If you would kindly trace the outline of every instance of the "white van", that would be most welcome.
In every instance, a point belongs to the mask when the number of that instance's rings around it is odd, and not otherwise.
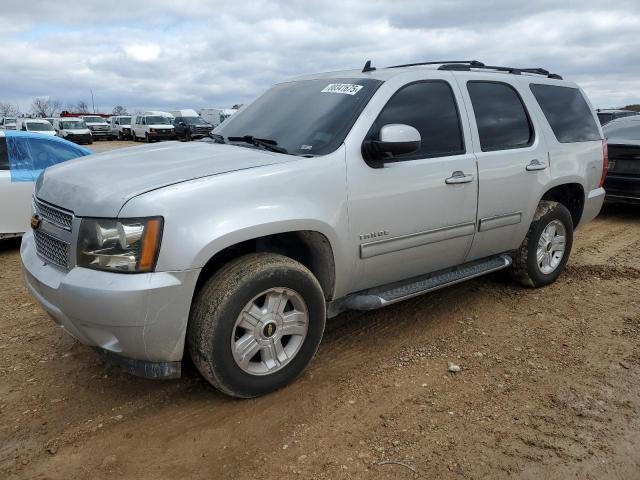
[[[65,117],[63,118],[57,118],[53,120],[53,126],[58,136],[65,139],[79,144],[84,143],[89,144],[93,143],[91,132],[82,118],[74,117]]]
[[[143,140],[147,142],[162,140],[173,140],[175,137],[173,122],[173,116],[167,112],[150,111],[131,116],[131,125],[132,137],[134,141]]]
[[[47,135],[55,136],[56,132],[50,122],[45,119],[41,118],[21,118],[17,120],[16,126],[16,130],[35,132],[40,134]]]
[[[236,109],[214,108],[206,108],[200,110],[200,116],[206,121],[216,127],[234,114],[239,111]]]
[[[114,116],[110,117],[111,137],[120,140],[131,137],[131,116],[127,115],[128,116]]]
[[[86,126],[90,129],[93,139],[106,139],[111,140],[111,130],[110,126],[104,118],[98,115],[83,115],[79,117],[85,122]]]

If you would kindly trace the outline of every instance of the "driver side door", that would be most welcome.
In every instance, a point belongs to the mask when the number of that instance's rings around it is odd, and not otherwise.
[[[355,276],[355,291],[392,282],[431,272],[463,263],[472,243],[475,229],[478,189],[476,159],[472,149],[468,124],[462,121],[458,106],[463,104],[457,85],[444,79],[415,81],[401,86],[388,100],[373,123],[364,140],[377,140],[381,127],[390,124],[409,125],[417,129],[421,137],[421,146],[418,151],[387,158],[382,165],[370,162],[365,153],[348,163],[349,208],[351,245],[358,250],[357,270],[361,273]]]

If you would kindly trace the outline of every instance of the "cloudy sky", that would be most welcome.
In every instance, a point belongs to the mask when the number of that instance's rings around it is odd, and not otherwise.
[[[33,97],[48,96],[69,105],[84,100],[91,104],[90,88],[94,93],[96,109],[109,112],[116,103],[135,109],[180,107],[187,108],[216,107],[248,102],[274,83],[299,74],[358,67],[370,58],[376,66],[431,60],[475,59],[491,64],[528,67],[541,66],[581,84],[597,108],[640,102],[640,0],[590,1],[531,0],[527,2],[459,0],[385,0],[199,1],[180,2],[171,0],[139,1],[26,1],[6,0],[1,7],[0,22],[0,101],[16,102],[23,111],[28,111]]]

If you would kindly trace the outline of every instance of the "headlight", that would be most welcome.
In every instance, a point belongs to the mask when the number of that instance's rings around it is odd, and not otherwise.
[[[156,131],[156,129],[152,128],[150,128],[150,132],[155,133]]]
[[[116,220],[110,219],[82,219],[78,238],[77,259],[77,266],[100,270],[124,272],[149,272],[154,269],[159,249],[162,232],[163,222],[161,217]]]

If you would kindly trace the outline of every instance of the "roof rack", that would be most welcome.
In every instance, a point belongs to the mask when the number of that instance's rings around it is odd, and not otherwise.
[[[458,61],[439,61],[423,62],[406,64],[390,66],[385,68],[399,68],[416,66],[427,65],[449,64],[452,65],[466,65],[470,67],[480,68],[485,67],[483,63],[476,60],[460,60]]]
[[[478,65],[473,65],[468,62],[448,62],[443,64],[437,69],[442,70],[469,71],[473,68],[498,71],[499,72],[504,72],[517,75],[524,73],[541,75],[549,78],[561,80],[563,79],[560,75],[552,73],[545,69],[539,67],[531,68],[525,68],[509,67],[485,65],[484,64]]]

